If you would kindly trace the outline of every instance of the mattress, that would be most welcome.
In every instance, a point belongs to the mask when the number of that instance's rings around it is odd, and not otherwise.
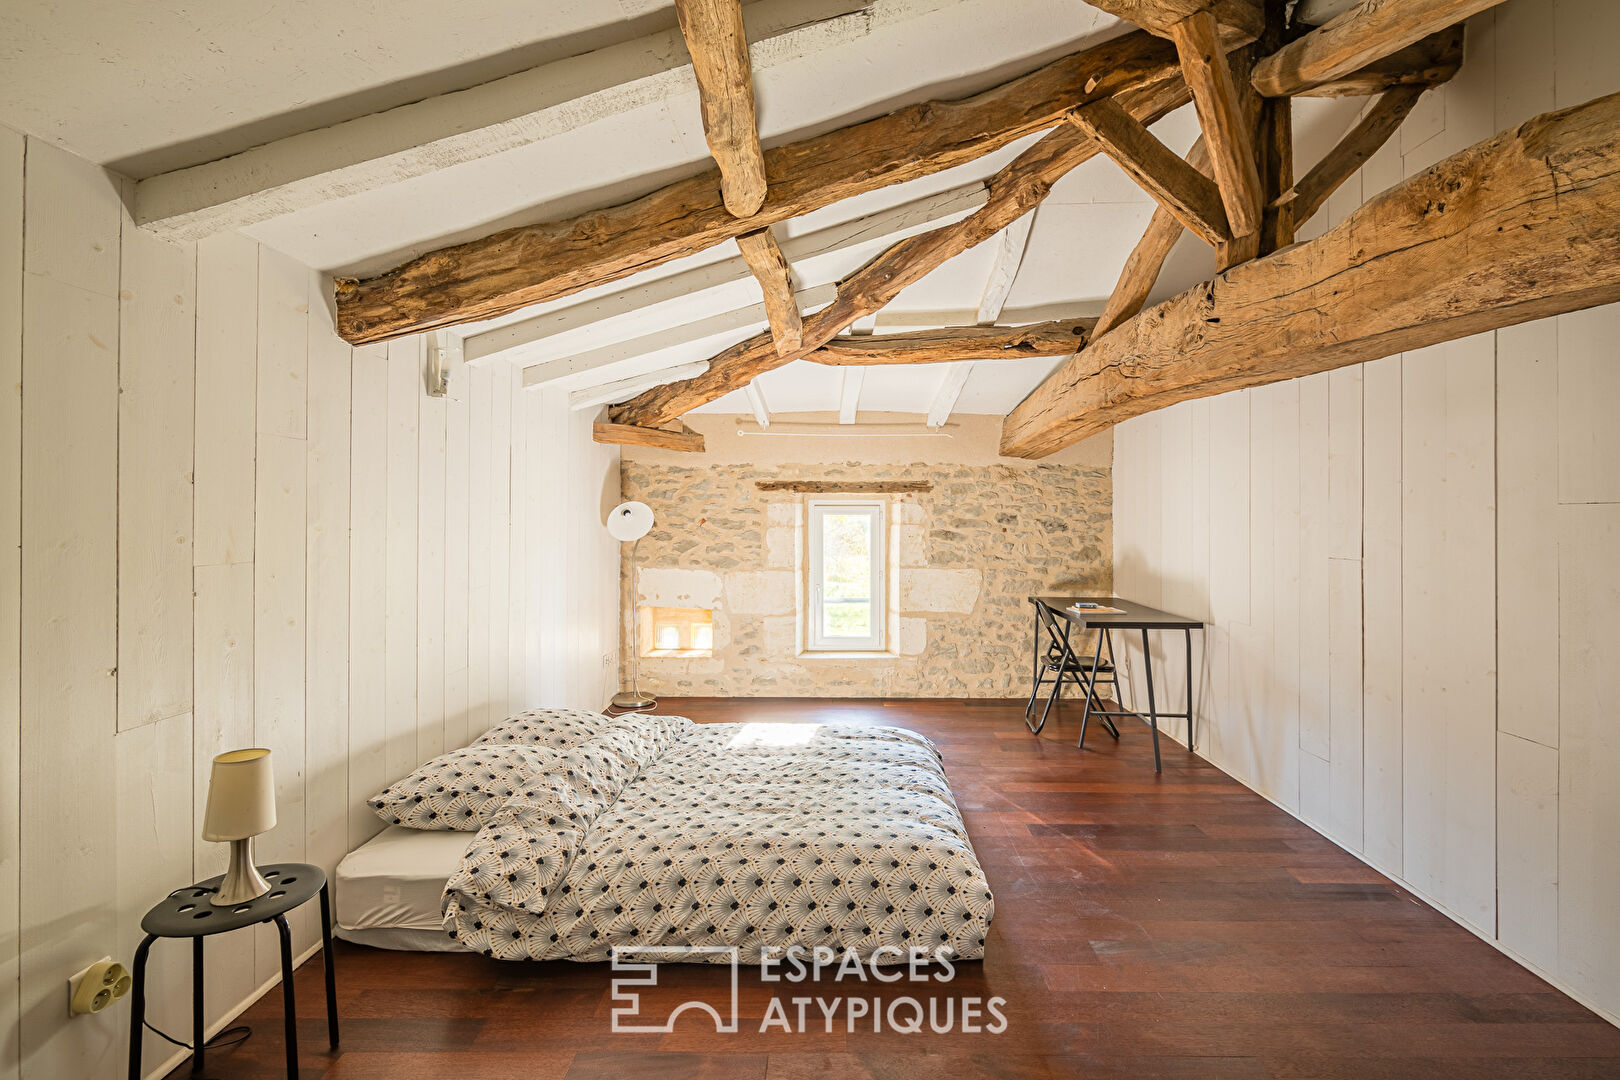
[[[464,951],[464,947],[443,930],[442,904],[446,881],[456,872],[473,835],[465,832],[427,831],[391,826],[345,857],[338,865],[334,878],[336,935],[345,940],[376,947],[414,951]]]

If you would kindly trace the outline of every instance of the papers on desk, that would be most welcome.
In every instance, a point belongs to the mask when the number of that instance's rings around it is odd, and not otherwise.
[[[1082,616],[1091,615],[1102,615],[1125,614],[1125,610],[1094,603],[1085,602],[1069,604],[1068,610]]]

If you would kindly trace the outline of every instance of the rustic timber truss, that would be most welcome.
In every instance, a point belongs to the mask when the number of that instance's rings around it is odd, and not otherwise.
[[[1453,77],[1462,62],[1463,20],[1501,0],[1361,0],[1317,28],[1287,25],[1283,0],[1089,0],[1142,28],[964,100],[927,103],[767,150],[760,146],[740,0],[675,0],[699,88],[704,129],[717,168],[619,206],[511,230],[431,253],[372,279],[337,283],[339,332],[359,344],[488,318],[624,277],[734,238],[759,289],[769,328],[668,379],[645,381],[595,429],[597,440],[700,451],[703,438],[678,423],[687,411],[743,388],[759,417],[769,419],[752,380],[795,359],[850,366],[903,363],[955,363],[945,414],[976,359],[1062,355],[1069,358],[1005,418],[1002,453],[1038,458],[1127,418],[1188,399],[1290,378],[1559,312],[1620,300],[1620,95],[1537,118],[1396,185],[1317,239],[1296,244],[1294,232],[1394,133],[1425,92]],[[996,325],[1034,210],[1059,178],[1101,152],[1111,158],[1159,204],[1100,315],[1012,327]],[[835,286],[819,287],[815,312],[771,226],[840,200],[960,165],[1041,130],[1047,133],[987,181],[967,216],[906,235]],[[951,257],[1000,235],[1004,248],[975,325],[878,335],[845,333]],[[1291,97],[1378,95],[1339,144],[1302,178],[1293,176]],[[1185,229],[1215,248],[1218,277],[1144,312],[1165,260]],[[1183,159],[1149,130],[1156,120],[1191,101],[1203,135]]]

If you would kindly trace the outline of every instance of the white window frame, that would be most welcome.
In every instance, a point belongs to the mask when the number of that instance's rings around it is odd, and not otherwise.
[[[881,652],[886,648],[887,614],[886,576],[888,552],[886,504],[879,500],[810,499],[807,509],[808,599],[808,624],[806,628],[806,651]],[[864,637],[832,637],[823,635],[823,584],[822,519],[827,513],[864,512],[872,516],[872,549],[870,593],[872,634]]]

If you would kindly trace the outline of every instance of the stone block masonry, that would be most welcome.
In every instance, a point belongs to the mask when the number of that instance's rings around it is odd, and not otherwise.
[[[1111,479],[1109,467],[1080,464],[842,464],[770,465],[623,460],[622,496],[651,504],[658,524],[640,546],[639,604],[714,608],[714,649],[711,658],[642,658],[641,688],[662,695],[1006,698],[1028,695],[1033,617],[1025,596],[1036,593],[1108,593],[1112,591]],[[928,480],[932,491],[880,496],[889,506],[889,641],[883,653],[822,655],[804,652],[804,508],[813,496],[757,490],[757,480]],[[632,608],[627,547],[621,583],[625,617]],[[628,663],[629,640],[620,653]]]

